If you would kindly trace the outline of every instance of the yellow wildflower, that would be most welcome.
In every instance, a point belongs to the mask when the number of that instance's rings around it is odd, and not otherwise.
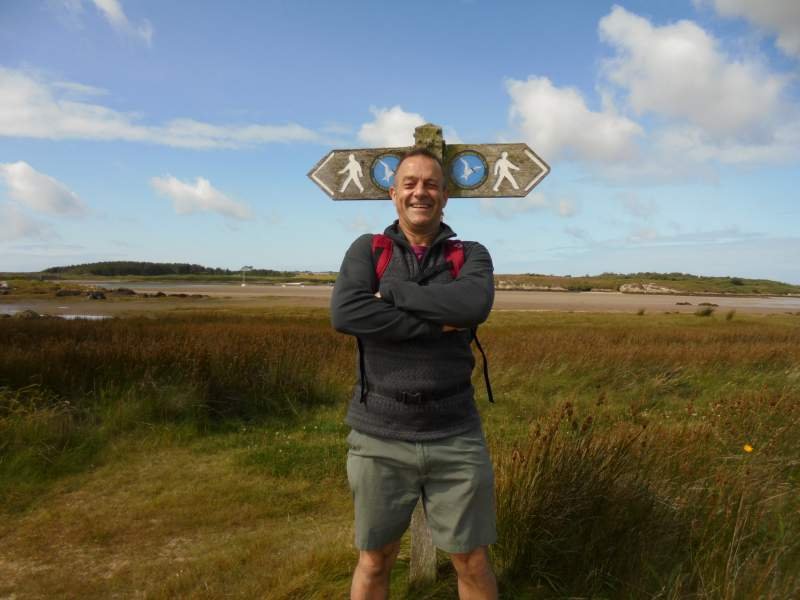
[[[743,449],[745,452],[749,453],[753,452],[753,447],[749,444],[744,444]]]

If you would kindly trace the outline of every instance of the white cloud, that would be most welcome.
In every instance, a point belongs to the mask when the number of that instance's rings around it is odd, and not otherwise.
[[[48,238],[53,236],[53,232],[48,224],[30,217],[23,212],[16,206],[10,203],[0,204],[0,243],[26,238]]]
[[[23,71],[0,67],[0,136],[37,138],[57,140],[66,139],[118,140],[159,144],[168,146],[201,149],[214,148],[236,148],[276,142],[312,142],[321,139],[318,134],[297,124],[275,125],[250,124],[246,125],[214,125],[184,118],[153,126],[139,124],[135,115],[118,111],[99,104],[77,101],[69,97],[80,89],[84,94],[97,88],[64,82],[49,84]]]
[[[247,205],[233,200],[220,191],[213,187],[207,179],[198,176],[193,184],[181,181],[171,175],[164,177],[155,177],[150,180],[151,185],[158,193],[171,199],[176,213],[182,215],[186,215],[198,212],[215,212],[225,217],[243,220],[252,219],[252,212]]]
[[[712,4],[718,14],[724,17],[742,17],[760,28],[777,34],[777,46],[787,55],[800,59],[800,2],[793,0],[695,0],[696,5]]]
[[[117,32],[138,38],[149,46],[152,44],[153,29],[150,23],[145,18],[138,26],[131,23],[118,0],[92,0],[95,6],[109,23]]]
[[[425,124],[425,120],[420,114],[407,112],[398,105],[390,108],[381,108],[371,107],[370,111],[375,117],[374,121],[363,124],[358,133],[358,139],[371,147],[379,147],[410,146],[414,144],[414,129],[419,126]]]
[[[566,218],[572,217],[578,212],[573,200],[566,198],[555,200],[549,198],[541,192],[533,192],[527,196],[518,198],[485,198],[480,200],[480,211],[484,214],[503,219],[510,219],[526,213],[549,209],[558,216]]]
[[[32,209],[43,213],[57,215],[80,216],[87,212],[86,206],[80,198],[62,183],[47,175],[37,171],[24,161],[19,161],[15,163],[0,163],[0,175],[4,180],[12,199]]]
[[[100,96],[107,95],[108,91],[104,89],[89,85],[72,82],[63,81],[53,82],[52,87],[62,90],[67,94],[74,96]]]
[[[722,51],[717,40],[693,22],[684,20],[666,26],[654,26],[646,19],[617,6],[599,22],[599,35],[616,50],[616,56],[607,62],[605,71],[609,79],[626,91],[629,104],[637,114],[654,113],[661,116],[687,122],[702,129],[705,133],[722,139],[733,136],[750,141],[769,139],[778,115],[783,114],[781,97],[787,81],[785,76],[769,72],[755,60],[733,60]]]
[[[614,111],[613,106],[608,105],[600,112],[590,110],[580,92],[573,88],[557,88],[547,77],[530,77],[527,81],[507,80],[506,87],[511,98],[510,117],[513,125],[520,130],[526,141],[547,160],[554,160],[562,156],[591,161],[616,161],[633,158],[637,153],[636,140],[643,132],[640,125]]]
[[[139,24],[132,23],[126,14],[119,0],[91,0],[91,2],[102,16],[117,33],[139,39],[148,46],[152,46],[153,28],[149,21],[143,18]],[[62,14],[68,18],[65,23],[74,28],[81,28],[81,21],[84,11],[84,0],[49,0],[49,4],[55,8],[63,10]]]
[[[508,85],[512,98],[511,112],[530,143],[550,161],[562,156],[595,161],[593,175],[605,181],[661,183],[679,181],[716,181],[718,164],[738,165],[795,162],[800,154],[800,106],[789,94],[790,75],[770,71],[758,56],[734,58],[727,54],[718,40],[695,23],[687,20],[659,26],[616,5],[598,24],[599,36],[613,48],[614,56],[604,63],[599,83],[602,112],[591,111],[578,91],[554,86],[545,78],[531,78],[526,82],[511,81]]]

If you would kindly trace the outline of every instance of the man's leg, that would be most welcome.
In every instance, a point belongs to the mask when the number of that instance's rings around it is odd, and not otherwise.
[[[400,540],[388,544],[377,550],[360,551],[358,563],[354,571],[351,588],[351,600],[384,600],[388,597],[390,573],[396,559],[400,546]]]
[[[490,563],[486,546],[480,546],[467,553],[457,553],[451,554],[451,559],[457,573],[459,598],[463,600],[496,600],[498,596],[496,580]]]

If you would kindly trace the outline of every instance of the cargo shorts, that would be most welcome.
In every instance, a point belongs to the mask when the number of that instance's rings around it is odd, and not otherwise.
[[[496,542],[496,526],[493,470],[482,429],[478,427],[470,432],[434,441],[412,442],[374,437],[353,429],[348,436],[347,474],[355,505],[355,545],[360,550],[374,550],[400,539],[409,526],[415,505],[421,499],[434,545],[449,553],[462,553]]]

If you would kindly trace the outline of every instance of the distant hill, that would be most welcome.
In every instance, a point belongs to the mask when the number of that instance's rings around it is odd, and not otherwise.
[[[129,261],[105,261],[85,264],[52,267],[44,270],[43,273],[63,275],[84,275],[117,277],[122,276],[190,276],[201,275],[230,276],[237,275],[241,272],[228,269],[211,268],[196,264],[182,263],[164,263]],[[273,277],[293,277],[298,273],[294,271],[280,271],[268,269],[248,269],[248,275]]]
[[[626,274],[606,272],[599,275],[571,276],[560,276],[531,273],[523,274],[495,275],[496,288],[503,289],[569,291],[624,291],[629,292],[707,294],[770,295],[800,294],[800,286],[771,280],[736,277],[724,277],[702,276],[677,272],[667,273],[641,272]]]

